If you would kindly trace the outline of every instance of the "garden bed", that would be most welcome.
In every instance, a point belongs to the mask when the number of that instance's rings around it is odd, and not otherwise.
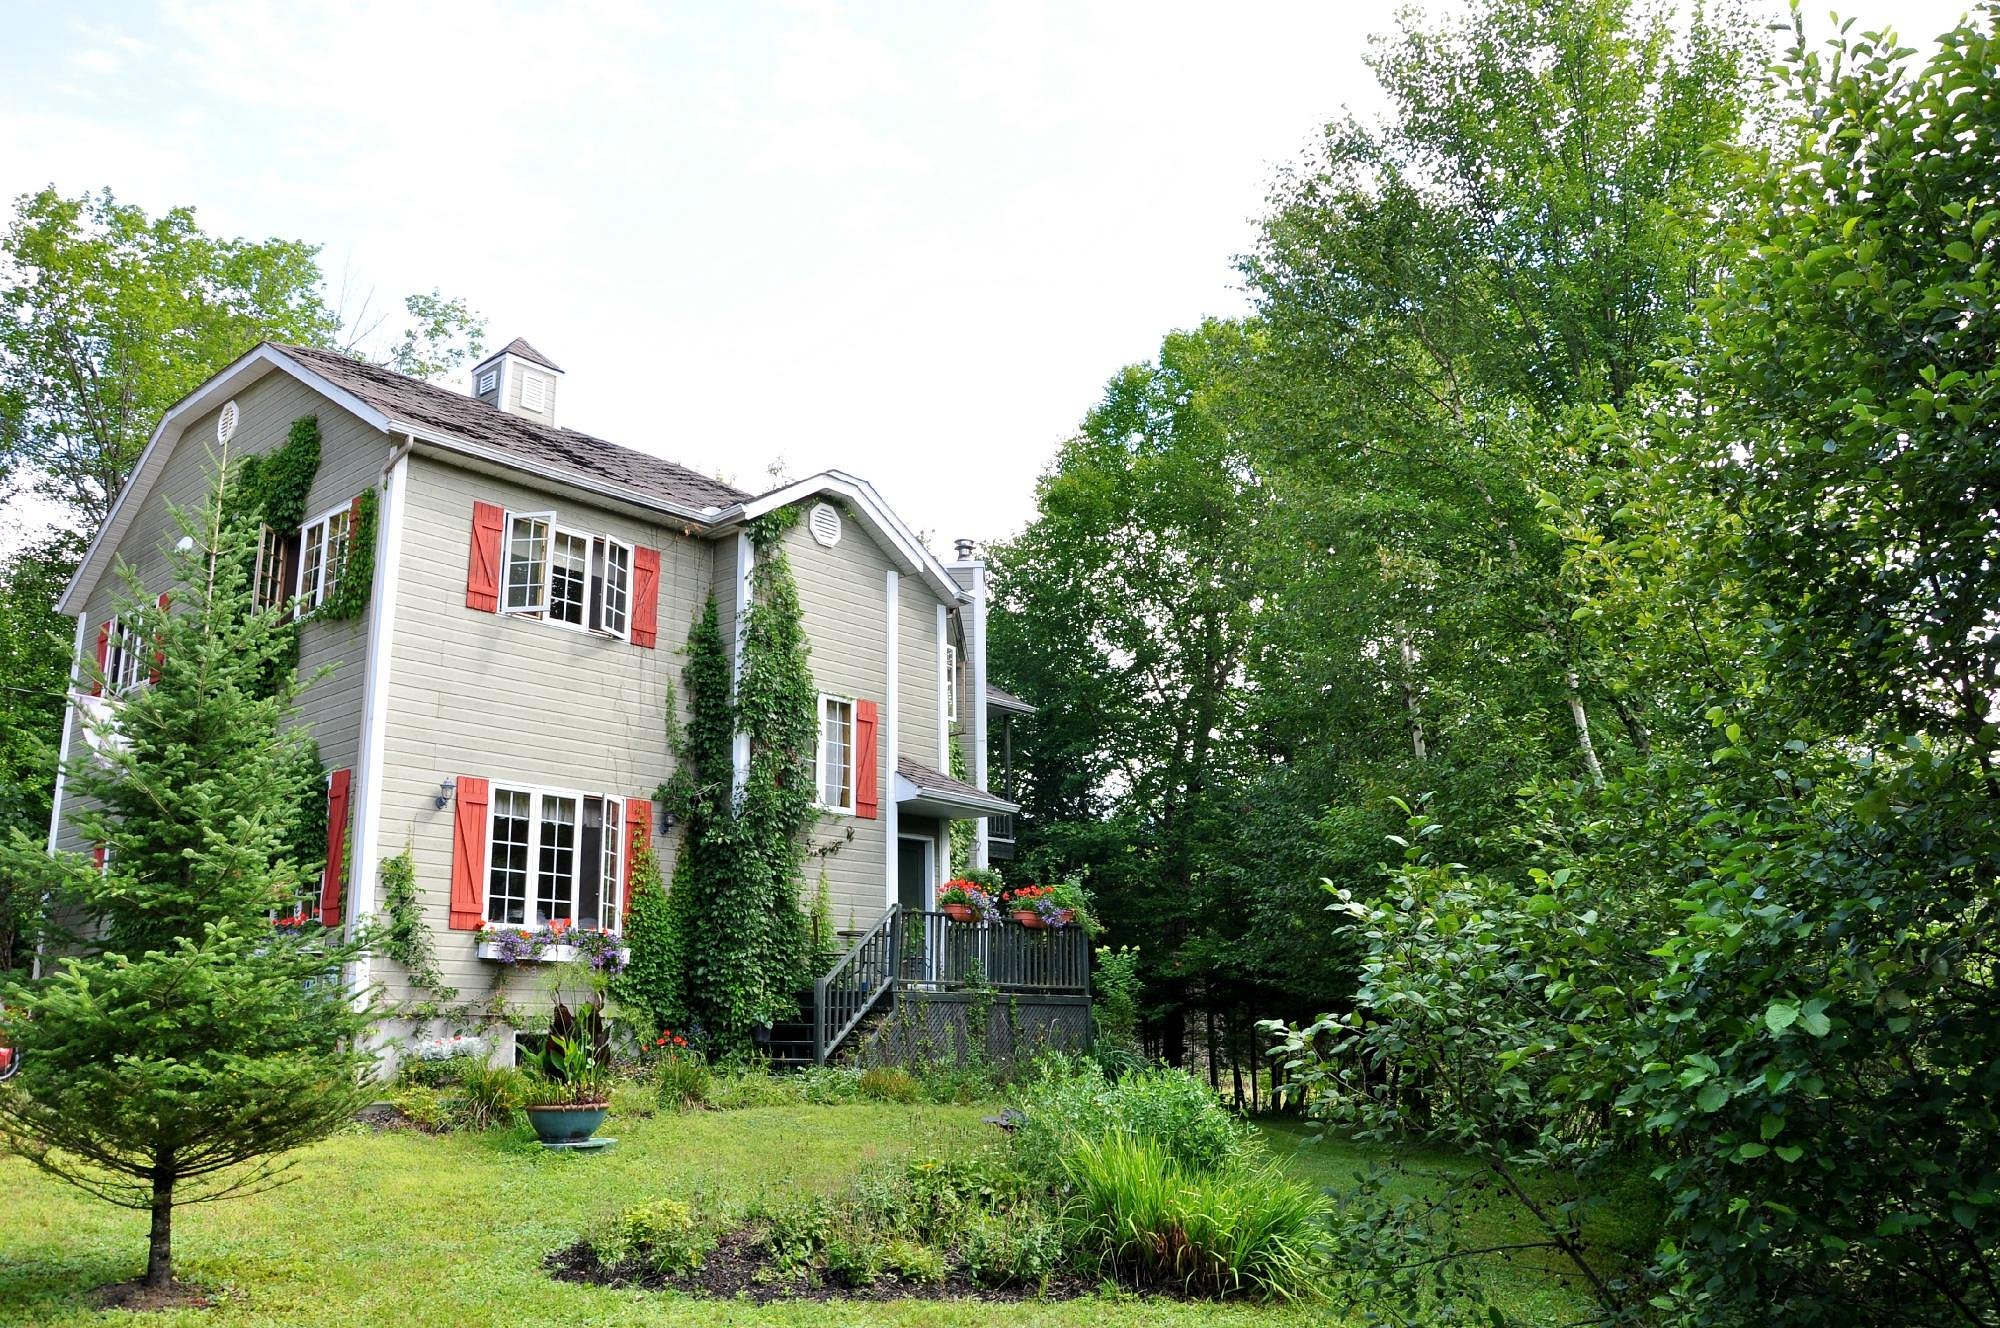
[[[974,1281],[962,1264],[954,1263],[942,1282],[914,1281],[887,1275],[868,1285],[846,1286],[812,1273],[788,1274],[776,1268],[761,1244],[761,1233],[746,1224],[725,1233],[695,1271],[665,1275],[641,1257],[605,1264],[590,1241],[579,1241],[546,1257],[543,1265],[557,1280],[613,1287],[670,1291],[722,1299],[742,1298],[758,1305],[791,1300],[837,1300],[882,1301],[905,1299],[1010,1302],[1039,1299],[1066,1300],[1094,1294],[1099,1284],[1073,1274],[1053,1273],[1045,1285],[987,1286]]]

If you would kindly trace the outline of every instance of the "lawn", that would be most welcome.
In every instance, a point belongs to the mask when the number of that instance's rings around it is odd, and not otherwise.
[[[317,1324],[460,1325],[961,1325],[1280,1324],[1327,1321],[1326,1312],[1168,1302],[1116,1296],[1063,1303],[776,1304],[763,1308],[553,1282],[539,1270],[541,1256],[635,1203],[670,1193],[735,1208],[762,1189],[838,1188],[869,1160],[977,1146],[993,1132],[978,1119],[992,1108],[858,1104],[778,1107],[613,1119],[619,1147],[590,1157],[546,1153],[511,1132],[443,1137],[355,1131],[301,1151],[294,1184],[260,1196],[180,1211],[176,1244],[181,1276],[221,1292],[217,1309],[153,1315],[148,1326]],[[3,1158],[0,1172],[0,1324],[67,1325],[131,1320],[91,1310],[89,1289],[136,1275],[143,1262],[145,1216],[99,1203],[36,1172],[20,1159]],[[1301,1131],[1270,1130],[1272,1148],[1304,1177],[1339,1188],[1365,1159],[1352,1147],[1309,1143]],[[1533,1323],[1576,1318],[1577,1303],[1529,1265],[1498,1276],[1495,1294]]]

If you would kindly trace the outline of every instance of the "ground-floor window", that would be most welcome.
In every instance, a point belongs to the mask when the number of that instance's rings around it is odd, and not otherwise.
[[[491,790],[486,918],[493,923],[541,926],[560,920],[583,928],[617,930],[621,895],[622,803],[614,796],[562,790],[495,786]]]

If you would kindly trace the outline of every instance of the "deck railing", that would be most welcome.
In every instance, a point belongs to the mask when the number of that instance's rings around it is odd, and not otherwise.
[[[813,1005],[814,1056],[816,1064],[824,1064],[829,1054],[894,986],[899,967],[901,908],[892,904],[877,922],[864,932],[832,969],[815,981]]]
[[[998,991],[1077,995],[1088,995],[1090,946],[1082,928],[1074,926],[1042,930],[1029,929],[1011,921],[961,923],[938,911],[908,911],[903,914],[899,975],[903,986],[943,992],[981,985]]]

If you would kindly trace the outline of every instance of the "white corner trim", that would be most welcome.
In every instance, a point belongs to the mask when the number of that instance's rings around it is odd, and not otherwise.
[[[891,567],[885,574],[886,685],[883,703],[886,715],[880,726],[883,731],[881,745],[886,751],[884,766],[886,777],[878,780],[878,815],[885,825],[885,907],[894,906],[898,900],[896,845],[898,841],[899,820],[895,789],[899,760],[898,679],[900,573]]]
[[[939,603],[935,610],[936,636],[935,669],[938,734],[936,768],[943,773],[950,774],[948,702],[948,676],[947,659],[949,647],[949,637],[946,605]]]
[[[395,451],[382,476],[375,552],[380,581],[370,596],[368,651],[364,688],[364,710],[357,764],[360,776],[360,812],[349,871],[346,917],[352,935],[356,924],[375,912],[380,856],[387,717],[396,616],[411,442],[406,439]],[[368,985],[371,961],[364,955],[355,965],[351,989],[358,993]]]
[[[77,613],[62,732],[46,852],[52,855],[56,852],[63,812],[66,784],[66,769],[69,759],[76,706],[75,699],[81,680],[81,657],[85,636],[86,621],[83,612]]]
[[[969,716],[962,715],[970,734],[969,768],[973,784],[983,790],[988,790],[988,721],[985,701],[987,682],[986,642],[987,603],[986,570],[982,563],[972,568],[970,602],[962,616],[971,681],[969,692]],[[977,819],[973,851],[974,865],[981,868],[989,867],[989,821],[985,816]],[[1012,800],[1012,789],[1007,796]]]
[[[81,599],[103,574],[103,560],[119,546],[170,456],[185,421],[274,370],[285,373],[379,431],[388,432],[389,420],[383,413],[289,357],[270,343],[261,343],[169,408],[154,431],[127,481],[115,499],[105,521],[57,603],[59,613],[81,612]]]
[[[751,610],[752,576],[755,554],[754,544],[747,532],[739,532],[736,538],[736,565],[734,583],[735,607],[732,650],[732,697],[741,684],[746,660],[748,618]],[[750,756],[750,742],[748,733],[739,729],[732,737],[732,797],[740,800],[746,791]]]

